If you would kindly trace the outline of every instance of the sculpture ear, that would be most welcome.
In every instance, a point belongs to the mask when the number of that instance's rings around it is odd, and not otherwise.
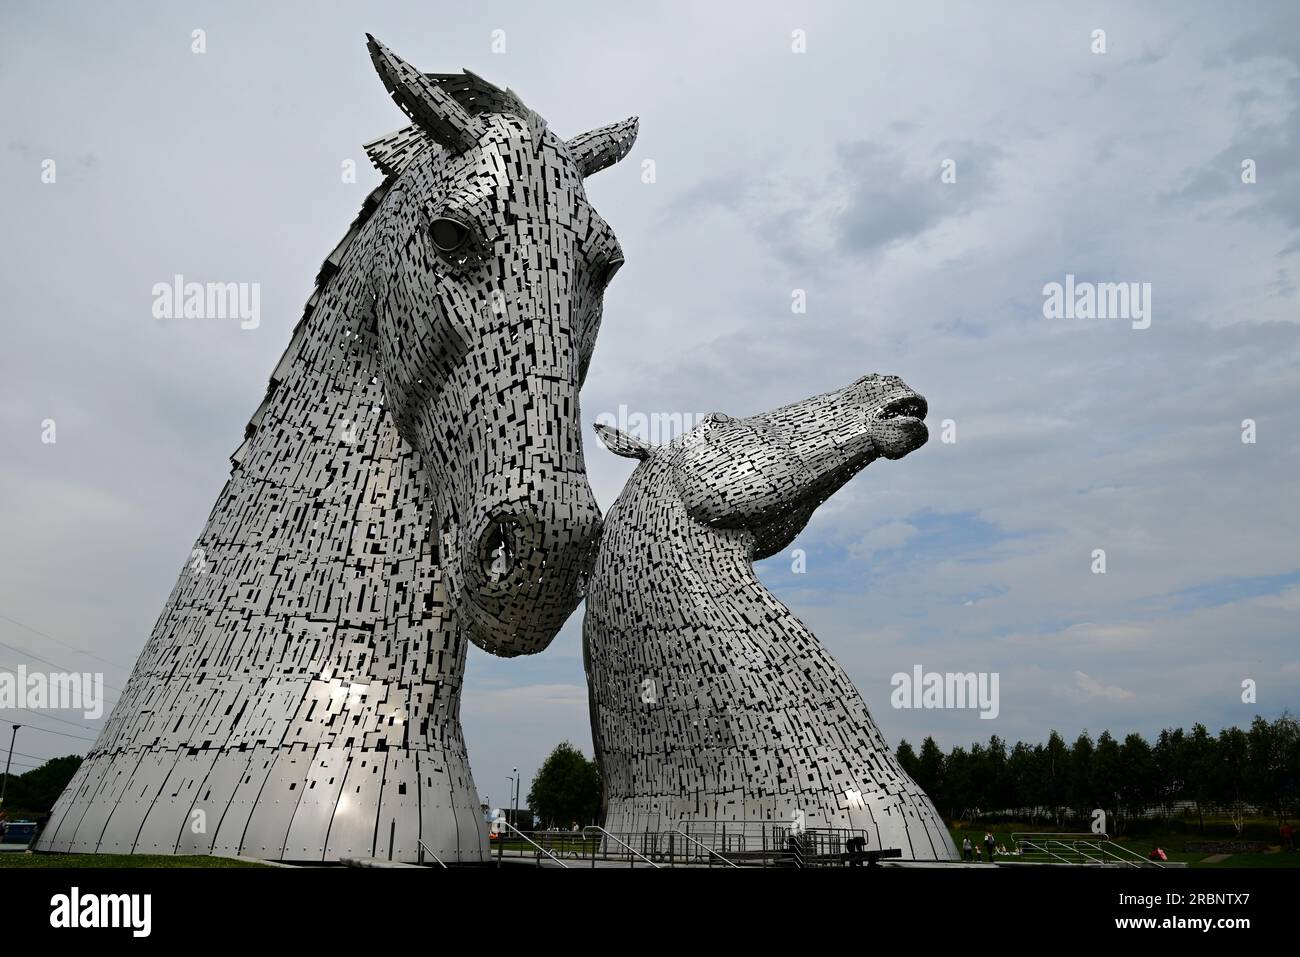
[[[595,423],[594,428],[605,448],[617,455],[642,460],[649,458],[653,451],[653,447],[646,443],[616,428],[600,423]]]
[[[624,158],[630,151],[635,141],[639,126],[638,117],[631,117],[623,121],[598,128],[578,135],[565,142],[577,167],[584,178],[610,166]]]
[[[477,144],[481,130],[478,121],[436,83],[394,54],[368,33],[367,44],[375,68],[389,93],[400,108],[435,142],[454,153],[462,152]]]

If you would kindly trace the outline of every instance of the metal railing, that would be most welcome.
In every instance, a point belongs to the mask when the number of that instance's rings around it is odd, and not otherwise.
[[[582,833],[585,838],[588,831],[596,831],[626,848],[629,853],[629,866],[634,867],[635,863],[631,855],[638,857],[658,870],[660,865],[636,850],[632,846],[604,828],[596,824],[583,828]],[[596,854],[593,849],[591,858],[593,868],[596,863]]]
[[[884,849],[873,843],[874,832],[851,828],[797,828],[783,822],[698,820],[680,823],[673,829],[616,832],[595,824],[576,830],[537,830],[524,832],[507,823],[493,838],[497,858],[539,857],[539,851],[552,860],[581,861],[595,867],[599,861],[649,864],[657,868],[684,866],[715,866],[720,860],[730,867],[811,867],[846,866],[853,857],[851,840],[860,839],[863,854],[871,847],[878,853]]]
[[[1162,861],[1146,857],[1129,848],[1109,840],[1091,843],[1079,842],[1084,846],[1090,848],[1102,856],[1104,861],[1125,866],[1140,867],[1159,867],[1176,866],[1174,862]]]
[[[504,819],[498,819],[493,823],[500,827],[507,828],[535,848],[540,854],[544,854],[562,868],[568,869],[568,865],[553,853],[540,845],[526,834]],[[498,861],[503,860],[504,850],[504,841],[500,832],[498,832]],[[537,860],[540,866],[540,855]]]
[[[864,829],[807,827],[796,830],[788,826],[773,831],[774,842],[781,841],[793,857],[795,865],[799,867],[822,866],[839,866],[845,863],[850,839],[861,838],[863,851],[871,847],[870,833]]]
[[[711,865],[712,857],[716,857],[732,868],[738,868],[738,865],[726,857],[694,838],[689,834],[681,830],[680,826],[674,832],[684,837],[689,841],[705,850],[710,857],[709,859]]]
[[[768,866],[793,863],[796,867],[815,866],[838,866],[844,864],[850,840],[861,839],[863,848],[882,849],[873,844],[874,832],[860,828],[800,826],[785,822],[733,820],[699,820],[681,823],[678,833],[687,833],[735,860]]]
[[[1079,866],[1122,867],[1164,867],[1166,862],[1149,859],[1131,849],[1110,841],[1108,835],[1088,832],[1074,833],[1049,833],[1013,832],[1012,839],[1018,852],[1015,856],[1022,863],[1049,863]]]
[[[417,839],[418,849],[418,862],[423,866],[424,860],[426,854],[434,859],[443,869],[447,869],[447,865],[441,859],[432,849],[427,846],[423,840]]]

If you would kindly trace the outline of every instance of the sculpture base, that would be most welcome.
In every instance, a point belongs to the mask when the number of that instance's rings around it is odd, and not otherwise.
[[[899,849],[904,859],[945,861],[958,859],[958,852],[945,825],[924,795],[905,795],[864,798],[859,807],[842,807],[844,799],[834,794],[803,794],[763,799],[747,798],[735,793],[662,802],[611,799],[606,816],[605,829],[635,843],[624,835],[667,834],[681,829],[719,850],[748,851],[782,844],[792,831],[834,831],[842,838],[865,836],[867,850]]]
[[[208,854],[315,863],[358,857],[413,863],[420,861],[420,843],[446,863],[486,861],[488,854],[487,828],[468,767],[445,752],[317,746],[275,747],[257,745],[242,750],[202,749],[102,752],[89,755],[56,805],[49,822],[34,846],[39,851],[118,854]]]

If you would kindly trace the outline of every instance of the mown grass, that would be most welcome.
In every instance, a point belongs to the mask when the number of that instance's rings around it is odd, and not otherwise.
[[[1127,835],[1111,837],[1112,841],[1145,858],[1155,846],[1162,848],[1171,862],[1185,862],[1189,867],[1200,868],[1300,868],[1300,852],[1286,852],[1277,844],[1266,852],[1230,854],[1222,861],[1209,861],[1210,854],[1204,851],[1186,851],[1185,844],[1232,840],[1233,838],[1220,834],[1202,836],[1182,830],[1163,830],[1132,836]],[[1002,823],[988,827],[973,823],[958,822],[948,828],[960,852],[963,839],[968,836],[980,852],[979,859],[983,861],[983,838],[986,830],[991,831],[997,843],[1009,849],[1015,848],[1011,833],[1040,832],[1054,832],[1061,829],[1021,823]],[[995,856],[995,861],[1015,861],[1014,857]]]

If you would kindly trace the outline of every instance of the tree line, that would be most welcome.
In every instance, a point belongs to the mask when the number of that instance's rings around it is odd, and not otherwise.
[[[49,813],[54,804],[81,764],[83,759],[79,754],[51,759],[40,766],[19,775],[11,774],[6,785],[4,806],[14,812],[9,815],[12,819],[29,814],[43,815]],[[4,762],[0,760],[0,774],[4,769]]]
[[[1163,729],[1153,744],[1136,732],[1119,740],[1106,730],[1094,740],[1085,729],[1071,744],[1053,729],[1046,743],[1010,745],[998,736],[944,753],[931,736],[924,739],[918,752],[904,739],[895,752],[902,767],[927,793],[945,819],[962,820],[1000,816],[1034,823],[1090,820],[1095,808],[1106,811],[1109,831],[1120,834],[1131,819],[1189,811],[1203,822],[1206,814],[1226,814],[1240,834],[1248,815],[1268,816],[1280,821],[1300,815],[1300,723],[1286,712],[1271,722],[1257,715],[1247,730],[1228,726],[1215,735],[1199,722],[1188,732],[1181,729]],[[597,822],[601,816],[602,784],[598,765],[566,741],[551,753],[534,779],[526,800],[542,826],[563,828]],[[6,806],[15,812],[47,814],[82,760],[70,755],[9,779]]]
[[[1296,814],[1300,798],[1300,724],[1288,712],[1270,722],[1258,715],[1247,730],[1228,726],[1214,736],[1199,722],[1188,732],[1181,728],[1162,730],[1153,744],[1136,732],[1120,740],[1105,730],[1094,740],[1085,729],[1071,745],[1054,729],[1045,744],[1008,743],[994,734],[987,743],[954,748],[945,755],[931,736],[923,740],[919,753],[904,739],[895,753],[901,765],[934,801],[942,816],[954,821],[1001,815],[1036,822],[1089,819],[1095,809],[1105,810],[1112,833],[1121,833],[1126,821],[1155,814],[1171,818],[1179,809],[1190,809],[1203,823],[1206,812],[1226,813],[1240,834],[1247,814],[1268,815],[1280,821]]]

